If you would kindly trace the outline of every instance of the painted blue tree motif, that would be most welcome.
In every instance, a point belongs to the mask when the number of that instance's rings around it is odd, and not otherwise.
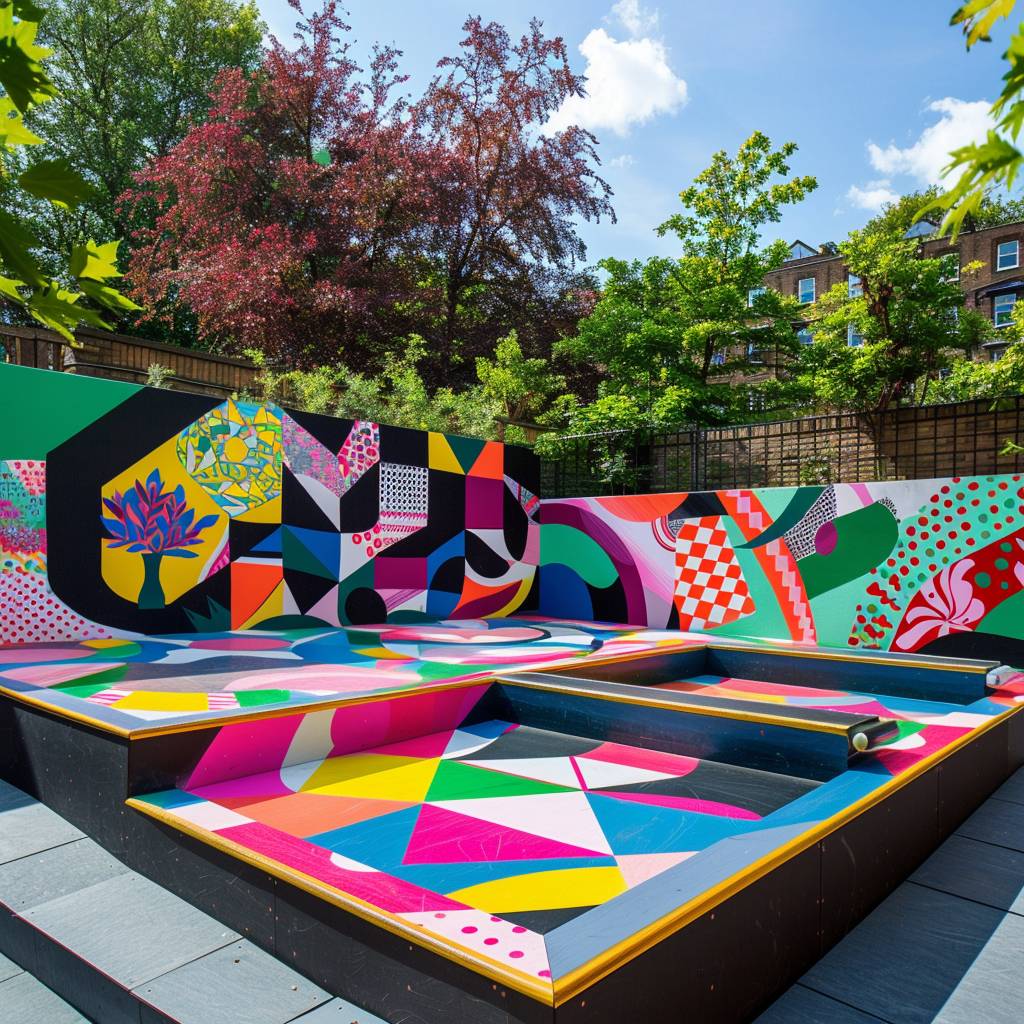
[[[103,498],[103,503],[110,516],[101,516],[102,523],[109,535],[106,539],[109,548],[122,548],[141,555],[144,565],[144,578],[137,605],[144,609],[159,609],[165,607],[165,597],[159,577],[160,563],[163,557],[196,558],[198,553],[189,549],[202,542],[201,533],[217,522],[218,516],[210,513],[196,520],[195,511],[186,502],[183,486],[179,485],[172,490],[165,490],[159,469],[154,469],[144,482],[138,480],[123,495],[116,490],[112,498]]]

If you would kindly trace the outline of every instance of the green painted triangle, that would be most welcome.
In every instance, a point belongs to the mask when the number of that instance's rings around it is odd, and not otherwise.
[[[452,800],[518,796],[573,792],[570,788],[536,780],[506,774],[452,760],[441,759],[426,797],[426,802]]]
[[[453,452],[464,471],[468,473],[483,449],[485,442],[479,439],[469,438],[456,435],[444,435]]]
[[[282,560],[288,570],[304,572],[322,578],[333,580],[337,580],[337,572],[333,572],[320,561],[291,529],[287,527],[282,527]]]
[[[54,686],[52,689],[84,698],[109,688],[111,684],[121,681],[127,673],[128,665],[120,665],[97,672],[88,673],[88,664],[81,666],[86,670],[78,679]]]
[[[96,684],[88,685],[84,684],[82,685],[67,685],[53,688],[72,696],[84,699],[109,688],[106,684]]]

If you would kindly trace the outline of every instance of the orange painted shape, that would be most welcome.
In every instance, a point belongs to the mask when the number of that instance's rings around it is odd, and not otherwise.
[[[231,595],[231,629],[238,629],[257,612],[260,607],[270,596],[278,585],[283,585],[283,567],[281,561],[252,561],[240,560],[231,563],[230,569]]]
[[[469,471],[468,476],[502,480],[504,471],[503,458],[503,445],[499,442],[488,440]]]

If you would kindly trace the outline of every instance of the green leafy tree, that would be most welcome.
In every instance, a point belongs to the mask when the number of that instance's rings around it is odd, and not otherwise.
[[[769,352],[775,360],[794,355],[799,347],[792,326],[801,315],[795,299],[761,288],[764,275],[782,265],[789,252],[783,241],[761,248],[761,232],[781,219],[783,208],[800,201],[817,186],[810,176],[790,176],[789,162],[797,147],[789,142],[775,150],[766,135],[756,132],[732,156],[718,151],[710,164],[680,196],[684,209],[658,227],[659,234],[673,233],[681,242],[682,254],[678,259],[653,258],[644,262],[607,259],[598,264],[609,277],[592,314],[580,323],[577,335],[558,344],[557,353],[577,361],[598,363],[607,375],[600,392],[602,420],[612,413],[630,421],[717,423],[746,411],[746,393],[735,381],[763,367],[762,362]]]
[[[957,176],[954,185],[936,200],[932,208],[944,212],[942,230],[955,235],[980,213],[987,196],[994,190],[1013,188],[1024,161],[1024,156],[1017,142],[1024,119],[1024,22],[1013,33],[1003,57],[1008,66],[1003,78],[1003,88],[990,110],[996,127],[988,131],[984,140],[959,147],[953,151],[946,173]],[[1001,18],[1009,19],[1016,5],[1016,0],[967,0],[953,12],[950,25],[961,27],[969,50],[980,41],[990,42],[992,28]]]
[[[859,413],[876,438],[885,412],[896,405],[925,402],[941,371],[981,343],[992,329],[987,319],[965,306],[965,294],[943,258],[922,258],[919,240],[904,238],[907,211],[891,210],[860,231],[855,231],[838,247],[851,273],[861,278],[859,291],[840,283],[818,299],[813,310],[814,344],[805,348],[794,382],[793,399],[821,410],[841,409]],[[961,277],[975,273],[980,263],[961,268]]]
[[[565,391],[565,377],[551,371],[548,361],[542,358],[528,358],[524,356],[516,331],[512,332],[497,341],[493,359],[478,357],[476,361],[476,373],[481,386],[483,399],[494,406],[496,414],[512,421],[527,421],[541,413],[556,392]]]
[[[92,187],[63,157],[40,159],[21,169],[18,158],[23,147],[40,145],[43,140],[25,125],[25,114],[60,95],[43,64],[51,52],[36,43],[40,20],[46,12],[28,0],[0,0],[0,112],[0,276],[0,302],[9,309],[24,313],[73,342],[72,330],[81,323],[102,327],[109,326],[98,311],[122,313],[140,309],[111,285],[121,275],[116,267],[117,241],[100,245],[91,239],[76,242],[55,273],[43,268],[36,255],[41,242],[31,226],[19,211],[29,196],[62,210],[74,210],[92,193]]]

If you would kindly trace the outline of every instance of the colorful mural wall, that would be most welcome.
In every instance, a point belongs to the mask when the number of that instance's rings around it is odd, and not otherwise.
[[[982,658],[1024,665],[1024,486],[1020,475],[913,481],[542,501],[540,602],[543,614],[706,632],[716,635],[838,647]]]
[[[504,444],[295,412],[278,407],[74,378],[59,374],[0,366],[0,388],[20,396],[0,423],[0,643],[105,638],[122,631],[155,634],[455,618],[474,619],[533,608],[539,551],[537,463],[531,452]],[[58,406],[78,402],[80,413],[66,416]]]

